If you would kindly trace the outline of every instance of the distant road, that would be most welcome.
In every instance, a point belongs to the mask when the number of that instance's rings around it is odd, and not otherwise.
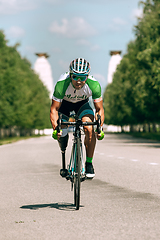
[[[20,141],[16,143],[0,146],[0,187],[1,191],[0,198],[0,240],[58,240],[65,239],[118,240],[160,240],[160,143],[147,140],[139,139],[124,135],[108,134],[103,141],[98,141],[95,152],[94,161],[94,165],[96,176],[92,181],[86,181],[82,183],[81,194],[81,206],[79,211],[75,211],[73,204],[73,192],[70,191],[70,183],[60,177],[59,170],[61,167],[61,156],[57,142],[48,136]],[[70,144],[67,150],[67,157],[69,158],[72,137],[70,135]]]

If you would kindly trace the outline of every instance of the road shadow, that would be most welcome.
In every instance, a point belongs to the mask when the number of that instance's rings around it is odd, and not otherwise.
[[[63,211],[76,211],[75,205],[71,203],[51,203],[49,204],[38,204],[30,205],[26,205],[19,207],[22,209],[37,210],[44,208],[52,208]],[[80,205],[80,208],[84,206]]]
[[[123,187],[116,185],[114,185],[108,182],[103,181],[99,179],[95,179],[91,182],[86,181],[85,185],[84,186],[84,190],[93,189],[94,189],[94,193],[98,196],[100,195],[100,192],[103,192],[103,196],[105,199],[109,199],[116,200],[120,201],[120,199],[128,199],[136,201],[142,201],[147,203],[148,206],[149,203],[157,203],[158,207],[159,210],[160,208],[160,197],[154,194],[147,192],[140,192],[136,191]]]

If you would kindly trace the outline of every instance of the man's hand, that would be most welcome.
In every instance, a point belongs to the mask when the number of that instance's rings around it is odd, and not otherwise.
[[[104,133],[101,129],[101,131],[98,135],[98,132],[96,130],[96,135],[98,140],[102,140],[104,137]]]
[[[61,137],[62,133],[62,131],[61,129],[59,133],[58,134],[57,129],[53,131],[52,137],[56,140],[57,140]]]

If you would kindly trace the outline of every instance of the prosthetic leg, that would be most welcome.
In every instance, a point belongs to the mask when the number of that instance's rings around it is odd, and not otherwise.
[[[66,169],[65,162],[65,154],[66,148],[68,144],[68,139],[69,137],[67,132],[67,135],[63,136],[65,137],[60,137],[58,141],[61,151],[62,155],[62,169],[60,169],[60,174],[62,177],[66,177],[68,174],[68,170]]]

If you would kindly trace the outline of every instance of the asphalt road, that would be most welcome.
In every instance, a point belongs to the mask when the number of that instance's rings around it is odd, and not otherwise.
[[[143,240],[160,239],[160,143],[146,140],[138,139],[123,135],[108,134],[103,141],[98,141],[97,144],[94,159],[94,165],[96,176],[92,181],[86,181],[81,184],[81,203],[80,210],[76,211],[73,205],[73,192],[70,191],[70,183],[60,177],[59,172],[61,165],[61,156],[57,142],[49,137],[43,137],[22,141],[12,144],[0,146],[0,240],[52,240],[71,239],[122,240]],[[67,156],[69,157],[71,142],[67,150]]]

